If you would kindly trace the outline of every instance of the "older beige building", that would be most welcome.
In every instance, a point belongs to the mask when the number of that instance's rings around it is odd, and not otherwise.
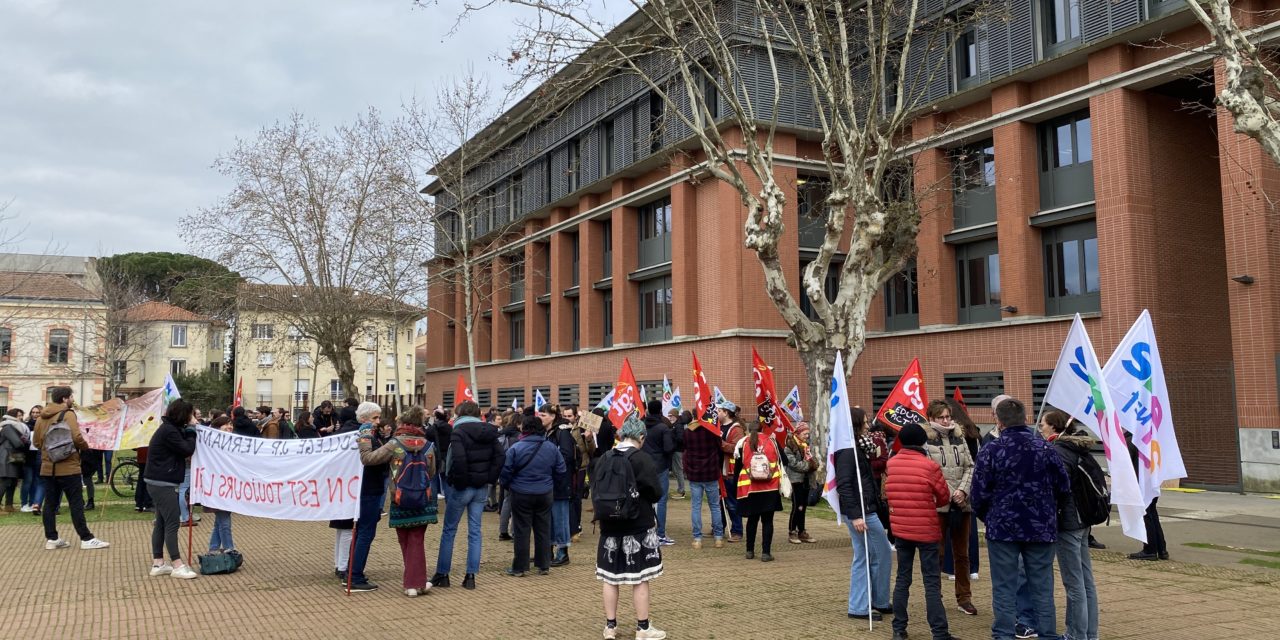
[[[114,351],[109,370],[108,384],[113,387],[116,394],[133,397],[162,386],[166,375],[180,376],[206,370],[221,371],[224,363],[226,324],[167,303],[151,301],[134,306],[120,313],[108,337],[108,351]]]

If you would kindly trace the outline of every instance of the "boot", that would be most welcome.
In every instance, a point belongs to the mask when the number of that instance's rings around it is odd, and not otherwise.
[[[435,588],[450,588],[449,574],[435,573],[429,582]]]
[[[571,563],[567,551],[567,547],[558,547],[551,563],[551,567],[558,567]]]

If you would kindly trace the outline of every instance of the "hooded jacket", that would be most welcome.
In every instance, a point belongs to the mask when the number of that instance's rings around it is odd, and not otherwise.
[[[359,440],[360,456],[363,464],[369,467],[380,467],[386,469],[392,479],[396,478],[408,452],[418,452],[433,446],[425,436],[400,435],[391,438],[384,443],[380,443],[372,438],[366,438],[362,436]],[[425,509],[401,509],[393,499],[388,510],[389,526],[393,528],[407,528],[422,527],[435,522],[436,517],[434,513],[430,513],[430,507]],[[430,476],[435,468],[436,450],[432,447],[427,454],[426,465]],[[396,491],[393,484],[392,491]]]
[[[1053,442],[1055,450],[1061,458],[1067,470],[1076,468],[1081,458],[1092,455],[1091,450],[1096,441],[1089,434],[1072,429],[1056,437]],[[1058,513],[1058,531],[1073,531],[1086,528],[1080,519],[1075,499],[1060,501]],[[1078,492],[1089,491],[1080,483],[1072,482],[1071,489],[1073,496]]]
[[[676,450],[675,438],[671,428],[662,416],[653,414],[647,414],[644,419],[646,434],[642,448],[650,457],[659,473],[664,473],[670,470],[671,459]]]
[[[950,501],[950,492],[940,467],[920,449],[915,447],[904,447],[900,452],[889,459],[885,493],[890,509],[891,530],[896,537],[920,543],[935,543],[942,540],[942,532],[937,509]]]
[[[504,462],[504,450],[498,439],[498,434],[495,426],[470,416],[462,416],[455,419],[445,459],[444,468],[449,485],[454,488],[480,488],[497,481]]]
[[[89,448],[79,428],[75,411],[70,409],[67,403],[55,404],[51,403],[44,406],[34,427],[32,440],[37,449],[44,453],[44,438],[49,427],[57,420],[57,416],[65,411],[65,421],[70,428],[76,449],[67,459],[54,464],[47,455],[41,455],[40,477],[81,475],[81,465],[80,452]]]
[[[952,496],[961,491],[967,495],[970,491],[974,462],[967,442],[955,428],[949,430],[930,421],[925,429],[928,438],[923,447],[930,459],[939,465],[946,480]],[[936,509],[940,512],[949,512],[954,503],[949,503]],[[964,504],[955,506],[967,512],[971,510],[967,500]]]
[[[23,453],[27,451],[29,436],[29,428],[22,422],[11,416],[5,416],[0,422],[0,478],[17,478],[21,476],[21,465],[9,463],[10,453]]]
[[[160,426],[149,441],[148,458],[144,475],[144,479],[177,486],[183,482],[186,468],[186,460],[195,452],[197,439],[196,429],[176,425],[163,416]]]

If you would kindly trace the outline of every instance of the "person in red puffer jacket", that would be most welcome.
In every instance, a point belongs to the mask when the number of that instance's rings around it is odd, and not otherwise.
[[[919,553],[921,574],[925,587],[926,615],[934,640],[951,640],[944,606],[942,602],[938,544],[943,537],[936,509],[950,503],[950,491],[939,465],[929,458],[923,447],[928,437],[920,425],[907,425],[898,435],[903,447],[888,463],[885,491],[890,510],[891,525],[897,540],[898,567],[893,599],[894,617],[893,624],[893,640],[905,639],[907,635],[907,608],[915,555]]]

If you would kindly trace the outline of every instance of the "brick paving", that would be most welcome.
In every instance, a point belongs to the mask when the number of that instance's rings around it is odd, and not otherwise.
[[[598,638],[601,621],[599,584],[594,578],[595,535],[589,529],[571,553],[574,562],[546,577],[509,578],[501,573],[511,558],[509,544],[497,541],[496,514],[485,514],[485,555],[475,592],[460,589],[461,574],[453,575],[455,586],[410,601],[400,591],[399,551],[392,531],[380,528],[367,574],[384,588],[376,592],[346,596],[332,577],[333,532],[323,523],[280,522],[236,516],[233,533],[247,563],[238,574],[186,581],[147,577],[150,527],[146,522],[90,523],[95,533],[114,545],[104,551],[44,551],[38,523],[0,525],[0,576],[8,587],[0,601],[1,638],[283,638]],[[811,522],[818,544],[790,545],[782,535],[775,545],[776,563],[743,560],[741,544],[695,551],[689,547],[688,501],[672,501],[668,532],[681,543],[665,549],[666,574],[654,583],[653,622],[677,639],[780,638],[888,638],[891,634],[887,621],[871,631],[845,617],[850,551],[847,534],[830,521]],[[1103,638],[1219,639],[1274,639],[1280,624],[1280,576],[1175,562],[1149,563],[1130,561],[1118,553],[1094,551]],[[963,616],[952,605],[950,582],[943,582],[952,633],[967,640],[990,637],[990,583],[984,566],[973,590],[979,616]],[[914,583],[911,637],[926,638],[920,582]],[[626,594],[619,613],[622,638],[629,638],[633,612]],[[428,532],[428,565],[433,569],[439,526]],[[193,531],[197,549],[207,541],[211,523],[208,519]],[[465,556],[465,537],[461,536],[453,560],[458,568]],[[1059,619],[1066,604],[1058,586]],[[777,517],[785,530],[785,512]]]

